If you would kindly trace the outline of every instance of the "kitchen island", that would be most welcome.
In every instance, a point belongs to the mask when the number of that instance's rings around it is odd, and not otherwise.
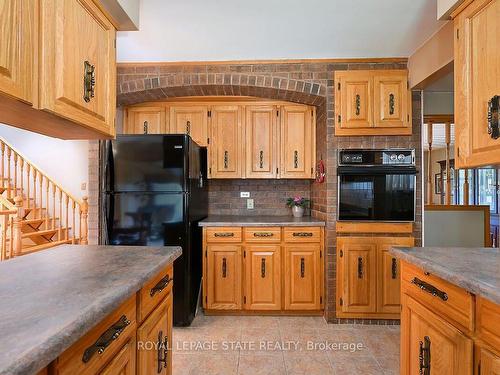
[[[401,296],[402,302],[401,325],[401,374],[425,373],[448,374],[500,374],[500,282],[500,250],[492,248],[480,248],[400,247],[390,249],[391,254],[401,260]]]
[[[60,374],[68,373],[96,373],[108,366],[120,366],[124,364],[135,371],[136,330],[139,340],[142,327],[155,317],[157,309],[163,309],[170,314],[169,321],[164,322],[166,338],[171,329],[171,310],[172,262],[182,254],[181,247],[98,246],[84,245],[63,245],[52,249],[0,263],[0,374],[34,374],[40,371],[56,372]],[[137,362],[145,355],[150,353],[138,353]],[[155,360],[150,366],[158,366]],[[124,362],[128,354],[130,361]],[[156,358],[156,351],[150,355]]]

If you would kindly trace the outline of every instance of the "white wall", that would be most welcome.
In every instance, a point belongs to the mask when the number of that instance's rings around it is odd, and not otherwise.
[[[454,92],[430,92],[424,91],[424,115],[439,114],[454,114]]]
[[[85,182],[88,186],[88,141],[66,141],[15,128],[4,124],[0,124],[0,137],[4,138],[6,142],[10,144],[31,162],[52,179],[77,198],[83,197],[87,192],[81,190],[81,184]]]

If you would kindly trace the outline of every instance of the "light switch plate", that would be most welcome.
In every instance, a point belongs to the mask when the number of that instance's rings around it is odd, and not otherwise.
[[[250,196],[250,192],[240,192],[240,198],[249,198]]]
[[[254,199],[247,199],[247,209],[254,209]]]

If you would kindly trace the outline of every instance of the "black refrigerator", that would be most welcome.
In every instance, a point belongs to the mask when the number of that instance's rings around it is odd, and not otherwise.
[[[188,135],[122,135],[113,140],[101,142],[101,211],[101,243],[112,245],[168,246],[173,245],[182,246],[183,255],[174,262],[174,301],[173,305],[174,325],[185,326],[191,323],[195,314],[200,291],[202,260],[202,232],[197,223],[208,215],[208,196],[206,176],[207,154],[206,148],[198,146]]]

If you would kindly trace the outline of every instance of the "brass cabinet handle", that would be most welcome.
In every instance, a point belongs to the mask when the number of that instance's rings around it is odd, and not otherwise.
[[[424,340],[424,342],[420,341],[419,344],[419,374],[422,375],[430,375],[431,355],[431,350],[430,352],[431,346],[431,342],[429,337],[425,335]]]
[[[419,279],[415,276],[410,283],[414,284],[422,290],[432,295],[433,296],[438,297],[443,301],[447,301],[448,299],[448,294],[438,289],[432,285]]]
[[[363,278],[363,259],[362,257],[358,257],[358,278],[361,279]]]
[[[148,134],[148,121],[144,121],[143,126],[143,132],[144,134]]]
[[[259,154],[259,166],[262,170],[263,166],[263,160],[264,152],[261,150]]]
[[[392,115],[394,114],[395,108],[395,97],[393,93],[392,92],[389,96],[389,114]]]
[[[296,149],[294,152],[294,168],[298,168],[299,161],[298,156],[298,152]]]
[[[305,259],[303,256],[301,259],[301,264],[300,277],[303,278],[305,277]]]
[[[160,293],[169,285],[172,280],[168,274],[158,282],[154,287],[150,289],[150,296],[153,297],[156,293]]]
[[[83,97],[85,102],[90,102],[91,98],[93,98],[95,94],[95,85],[96,81],[95,76],[95,66],[89,63],[91,62],[85,60],[84,65],[84,93]]]
[[[190,129],[191,125],[190,121],[187,121],[186,126],[186,132],[189,136],[190,134]]]
[[[125,316],[127,315],[122,315],[119,320],[115,323],[109,328],[96,340],[94,344],[89,347],[84,351],[82,359],[83,363],[87,363],[91,360],[95,353],[102,354],[109,345],[118,338],[125,329],[132,322]]]
[[[222,277],[225,278],[227,277],[227,261],[225,257],[222,260]]]
[[[227,169],[228,167],[229,159],[229,155],[227,150],[225,151],[224,152],[224,169]]]
[[[234,233],[232,232],[225,232],[221,233],[215,233],[214,236],[217,237],[221,237],[225,238],[230,237],[234,237]]]
[[[162,370],[168,366],[168,345],[169,345],[168,341],[168,337],[166,334],[163,340],[163,332],[161,329],[158,334],[157,353],[157,359],[158,363],[157,374],[161,374]]]
[[[266,274],[266,262],[265,258],[262,258],[261,261],[261,277],[264,278],[265,278]]]
[[[356,115],[359,116],[360,114],[360,95],[358,94],[356,94],[355,101],[356,111]]]
[[[492,139],[498,139],[500,136],[500,114],[498,109],[500,106],[500,95],[494,95],[488,102],[487,120],[488,124],[488,133]]]
[[[313,233],[311,232],[293,232],[292,235],[294,237],[312,237],[313,235]]]
[[[254,232],[253,235],[255,237],[270,237],[274,236],[274,233],[268,232]]]
[[[392,279],[396,279],[397,275],[397,262],[396,258],[392,258],[391,271],[392,275]]]

